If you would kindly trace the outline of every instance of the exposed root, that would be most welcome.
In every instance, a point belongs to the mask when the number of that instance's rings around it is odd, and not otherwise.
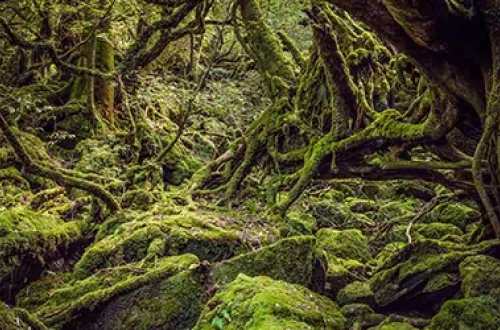
[[[101,199],[112,212],[120,210],[121,208],[119,204],[112,195],[112,194],[96,183],[80,178],[71,171],[68,170],[60,171],[42,165],[33,160],[10,127],[4,116],[0,112],[0,127],[6,138],[14,150],[16,155],[25,167],[25,169],[35,175],[38,175],[53,180],[63,186],[81,189]]]

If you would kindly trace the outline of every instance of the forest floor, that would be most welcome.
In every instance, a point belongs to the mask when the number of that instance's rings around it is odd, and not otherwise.
[[[500,329],[500,240],[482,240],[483,227],[479,207],[474,201],[464,199],[441,186],[417,181],[372,182],[353,180],[314,183],[294,206],[283,221],[267,216],[266,192],[255,177],[250,177],[231,208],[220,206],[216,198],[186,198],[184,186],[194,172],[210,158],[218,140],[229,139],[231,122],[221,116],[204,118],[203,128],[193,127],[161,166],[143,159],[130,161],[130,146],[119,135],[107,134],[82,140],[70,151],[45,142],[50,158],[57,159],[60,166],[98,175],[121,200],[122,210],[109,216],[97,201],[81,191],[65,189],[48,180],[27,176],[14,166],[0,170],[0,297],[6,304],[0,303],[0,329],[364,329]],[[9,157],[10,149],[0,147],[0,157]],[[155,148],[154,138],[140,144]],[[31,134],[32,143],[43,143]],[[200,97],[210,103],[209,93]]]

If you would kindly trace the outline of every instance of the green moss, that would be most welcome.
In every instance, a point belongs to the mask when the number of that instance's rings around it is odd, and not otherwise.
[[[310,215],[297,212],[290,212],[287,216],[287,236],[302,235],[309,235],[313,234],[313,232],[316,226],[316,222],[315,218]]]
[[[38,317],[48,324],[57,328],[76,322],[85,322],[85,311],[98,310],[104,312],[113,301],[124,295],[131,294],[148,286],[160,285],[172,276],[197,264],[199,259],[195,256],[190,254],[164,258],[148,264],[139,263],[103,270],[83,280],[72,281],[67,284],[52,288],[48,294],[50,298],[38,306],[30,306]],[[139,303],[132,300],[129,304],[129,308],[136,308]],[[192,294],[185,291],[183,294]]]
[[[432,330],[447,330],[451,329],[476,330],[486,330],[497,329],[500,325],[500,304],[493,297],[487,296],[481,296],[479,297],[447,301],[442,307],[439,313],[433,317],[430,325],[427,329]]]
[[[406,244],[402,242],[393,242],[384,246],[374,259],[373,263],[376,269],[380,267],[390,258],[395,255],[402,249],[406,246]]]
[[[419,329],[407,323],[399,322],[388,322],[390,323],[385,323],[377,327],[376,326],[376,330],[415,330]]]
[[[380,213],[383,214],[386,219],[392,220],[396,218],[404,219],[406,218],[410,218],[414,216],[420,204],[414,199],[408,198],[404,200],[392,200],[384,201],[383,205],[381,205],[380,209]]]
[[[42,266],[49,262],[61,257],[70,245],[82,239],[81,224],[77,222],[65,222],[56,217],[46,214],[32,211],[25,207],[18,207],[0,212],[0,283],[3,291],[3,287],[12,285],[16,286],[15,283],[24,284],[26,278],[32,269]],[[4,292],[10,292],[6,288]]]
[[[344,329],[345,320],[335,304],[327,299],[300,286],[273,280],[267,277],[256,277],[252,278],[244,275],[239,275],[236,280],[214,296],[207,304],[197,324],[194,329],[198,330],[207,329],[224,329],[228,330],[235,329],[285,329],[289,326],[293,329]]]
[[[423,222],[429,223],[434,222],[446,223],[455,225],[462,230],[465,230],[466,226],[480,217],[480,213],[476,210],[470,207],[463,204],[449,202],[451,203],[444,203],[440,204],[433,209],[430,213],[423,218]]]
[[[162,162],[164,174],[164,180],[171,184],[175,185],[179,185],[183,183],[186,179],[190,178],[198,170],[203,166],[202,162],[198,159],[192,155],[192,152],[181,144],[177,143],[170,152],[168,157]]]
[[[107,227],[108,235],[101,233],[101,239],[86,251],[75,267],[75,272],[81,279],[91,274],[96,270],[142,260],[147,257],[150,246],[154,241],[157,245],[159,240],[163,240],[165,247],[164,251],[157,251],[157,255],[176,255],[186,253],[193,253],[203,260],[216,261],[230,257],[238,250],[242,248],[241,240],[237,231],[229,229],[223,229],[223,222],[217,215],[208,213],[193,213],[187,212],[177,215],[166,215],[155,213],[154,211],[132,217],[131,221]]]
[[[460,240],[460,237],[464,235],[463,231],[459,228],[452,224],[446,223],[430,223],[426,224],[417,224],[412,226],[411,233],[412,241],[420,239],[435,239],[450,240],[455,241]],[[401,241],[406,242],[408,239],[406,235],[408,225],[401,225],[399,226],[395,226],[390,236],[392,241]]]
[[[462,291],[465,297],[474,297],[488,294],[492,294],[493,290],[500,288],[500,261],[497,259],[489,256],[479,255],[480,256],[467,257],[460,265],[460,275],[462,279]]]
[[[19,308],[10,308],[2,302],[0,302],[0,329],[9,330],[48,330],[48,328],[44,325],[37,319],[27,312]]]
[[[356,327],[360,327],[364,328],[377,325],[384,321],[385,315],[381,314],[377,314],[371,307],[365,304],[358,304],[351,304],[343,306],[341,310],[342,314],[346,317],[347,321],[347,325],[349,329],[355,329]]]
[[[318,240],[317,249],[325,252],[326,254],[333,255],[339,258],[348,259],[353,259],[365,262],[372,258],[368,249],[368,241],[361,231],[356,229],[348,230],[320,229],[316,235]]]
[[[371,258],[367,240],[361,231],[355,229],[342,231],[330,229],[321,229],[317,234],[317,238],[316,255],[325,263],[326,273],[326,289],[329,295],[334,297],[341,288],[356,279],[356,274],[362,274],[366,272],[367,268],[366,263]]]
[[[53,291],[64,286],[71,281],[71,273],[49,273],[38,280],[34,281],[20,291],[16,296],[16,305],[32,312],[37,308],[47,303]]]
[[[298,236],[292,238],[284,239],[256,251],[241,255],[215,265],[213,269],[213,277],[216,283],[222,284],[226,284],[232,281],[241,273],[250,276],[256,276],[260,275],[270,277],[276,280],[281,280],[302,285],[307,286],[311,283],[311,279],[313,263],[315,238],[312,236]]]
[[[458,278],[454,275],[458,273],[459,264],[467,257],[481,254],[491,254],[498,250],[500,240],[487,241],[474,245],[455,244],[450,242],[433,240],[421,240],[406,246],[395,254],[388,258],[370,279],[371,287],[375,294],[375,301],[381,306],[386,306],[395,303],[401,299],[418,297],[422,302],[430,294],[431,296],[437,292],[452,294],[458,290]],[[447,272],[450,276],[442,274]]]
[[[318,228],[338,227],[345,228],[359,228],[368,227],[374,225],[374,222],[371,214],[354,213],[347,204],[328,199],[319,198],[317,199],[313,199],[308,206],[308,211],[316,220]]]
[[[369,282],[356,281],[349,284],[338,292],[336,300],[339,305],[343,306],[349,304],[360,303],[364,303],[369,305],[373,305],[374,301],[374,294],[370,286]]]
[[[120,156],[120,149],[122,148],[111,136],[109,140],[103,139],[99,140],[95,139],[86,139],[80,142],[76,147],[76,151],[80,156],[80,158],[76,164],[74,170],[85,173],[93,173],[108,178],[119,178],[124,169],[121,163]]]
[[[429,280],[426,284],[422,292],[425,293],[439,292],[441,290],[456,286],[460,283],[460,278],[456,274],[444,273],[439,273],[431,278]]]
[[[378,211],[379,207],[378,203],[372,200],[369,200],[357,198],[348,197],[345,201],[349,207],[352,212],[361,213],[365,213],[373,211]]]
[[[123,208],[131,208],[138,209],[147,210],[150,205],[155,201],[155,197],[151,192],[141,189],[134,190],[130,190],[125,193],[122,197],[121,204]]]
[[[443,286],[438,284],[448,283],[450,286],[454,286],[457,282],[444,282],[435,278],[436,275],[444,272],[456,272],[459,263],[468,256],[474,254],[473,250],[465,252],[466,248],[451,243],[447,244],[443,242],[430,240],[422,240],[407,246],[386,260],[386,261],[379,271],[374,274],[370,280],[371,287],[375,294],[375,300],[379,305],[384,306],[391,304],[406,296],[424,295],[432,290],[442,290]],[[430,281],[429,287],[425,287]],[[421,291],[424,286],[426,289]],[[433,280],[437,281],[433,284]]]

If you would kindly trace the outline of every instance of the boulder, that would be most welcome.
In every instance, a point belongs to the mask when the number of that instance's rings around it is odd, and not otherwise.
[[[335,303],[301,286],[274,280],[268,277],[251,277],[241,274],[225,288],[216,294],[206,305],[194,329],[198,330],[219,329],[231,330],[242,329],[295,329],[299,330],[312,329],[345,329],[345,320]]]
[[[84,278],[92,274],[97,270],[139,261],[156,256],[160,257],[188,253],[194,254],[202,260],[216,261],[225,259],[234,255],[242,246],[239,231],[228,228],[218,215],[186,212],[178,215],[166,215],[146,212],[138,215],[129,221],[122,223],[113,224],[109,223],[104,225],[103,229],[97,236],[97,242],[87,249],[75,267],[75,274],[80,278]]]
[[[39,293],[28,290],[18,298],[20,305],[29,309],[36,316],[51,328],[80,329],[189,329],[194,323],[201,309],[205,283],[208,271],[203,265],[198,265],[198,257],[187,254],[182,256],[166,257],[158,260],[146,267],[142,262],[103,270],[83,280],[70,279],[67,283],[55,285],[45,294],[47,299],[31,299],[32,294],[42,297]]]
[[[376,326],[385,320],[385,315],[376,313],[369,305],[356,303],[343,306],[341,310],[347,321],[347,327],[350,329],[355,329],[360,328],[364,329],[370,327]]]
[[[452,329],[469,330],[491,330],[500,328],[500,302],[491,296],[480,296],[478,297],[446,301],[442,307],[438,314],[433,317],[427,330],[448,330]]]
[[[9,330],[48,330],[48,328],[37,319],[25,310],[18,308],[9,308],[7,305],[0,301],[0,329]]]
[[[312,235],[315,230],[316,226],[316,219],[309,214],[302,213],[296,212],[290,212],[287,216],[287,227],[285,228],[287,236],[306,235]]]
[[[339,290],[349,283],[357,279],[359,275],[364,274],[367,269],[366,263],[370,260],[371,256],[368,247],[368,242],[366,238],[360,231],[355,229],[347,230],[320,229],[317,233],[317,241],[316,252],[319,258],[323,261],[326,272],[326,293],[331,297],[335,297]]]
[[[461,229],[456,226],[452,224],[446,223],[423,223],[421,224],[416,224],[412,226],[411,233],[412,241],[420,239],[435,239],[455,241],[460,241],[461,237],[465,234]],[[408,225],[401,225],[395,226],[391,234],[391,241],[398,241],[407,242],[408,240],[406,233]]]
[[[370,286],[369,282],[354,281],[343,288],[338,292],[336,302],[341,306],[349,304],[359,303],[366,304],[370,306],[373,306],[375,302],[374,299],[374,294]]]
[[[46,213],[32,211],[26,207],[23,206],[0,212],[0,298],[8,302],[13,302],[13,296],[28,282],[38,278],[44,270],[53,267],[61,267],[64,263],[64,259],[72,253],[82,241],[82,224],[76,221],[66,222],[59,218]]]
[[[417,330],[419,329],[415,327],[410,324],[403,322],[388,322],[380,325],[375,328],[377,330]]]
[[[446,223],[454,225],[462,230],[465,230],[467,225],[479,219],[481,215],[479,211],[464,204],[456,202],[446,202],[438,205],[430,212],[422,218],[422,222],[427,223],[433,223],[437,222],[442,223]]]
[[[482,295],[494,295],[492,294],[500,295],[500,260],[489,256],[481,255],[466,258],[459,266],[460,274],[462,281],[462,291],[465,297],[474,297]]]
[[[460,278],[458,274],[459,265],[465,258],[479,254],[494,255],[500,253],[500,241],[486,241],[480,244],[470,246],[435,240],[420,240],[404,248],[389,258],[385,262],[370,279],[370,284],[375,296],[375,300],[380,309],[398,310],[401,306],[410,305],[417,309],[425,311],[436,311],[443,301],[453,296],[460,289]]]
[[[375,224],[367,215],[351,211],[348,205],[344,203],[338,203],[334,201],[326,200],[314,200],[308,207],[308,211],[316,220],[316,226],[319,228],[336,228],[340,227],[345,228],[351,228],[353,227],[358,228]]]
[[[214,265],[212,272],[214,282],[219,285],[223,285],[232,281],[240,274],[244,274],[248,276],[267,276],[276,280],[281,280],[306,286],[310,285],[313,271],[315,236],[295,236],[295,237],[284,239],[255,251],[237,256]]]

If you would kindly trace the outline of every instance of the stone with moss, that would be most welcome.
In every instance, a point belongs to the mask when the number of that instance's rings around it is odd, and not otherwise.
[[[366,272],[366,264],[371,258],[366,237],[358,229],[346,230],[322,229],[317,232],[317,240],[316,253],[319,259],[323,261],[326,271],[326,290],[330,296],[335,297],[339,290],[349,283],[357,279],[356,274],[360,275]]]
[[[23,206],[0,212],[0,286],[1,298],[7,301],[11,301],[13,297],[26,282],[39,277],[45,267],[50,269],[50,265],[63,258],[72,251],[82,240],[82,224],[76,221],[66,222],[54,216],[45,213],[35,212]]]
[[[375,212],[379,210],[379,206],[377,202],[372,200],[350,197],[345,200],[345,201],[351,211],[356,213],[360,213]]]
[[[316,221],[314,217],[309,214],[302,213],[296,212],[290,212],[287,216],[287,223],[286,232],[287,236],[302,235],[312,235],[315,229],[316,225]]]
[[[374,306],[374,294],[370,286],[369,282],[354,281],[343,288],[338,292],[336,300],[340,306],[343,306],[349,304],[359,303],[366,304],[370,306]]]
[[[466,258],[460,265],[460,275],[462,279],[462,291],[465,297],[474,297],[482,295],[492,294],[494,290],[498,290],[500,287],[500,260],[489,256],[480,255]]]
[[[47,295],[50,299],[42,300],[20,299],[18,303],[23,304],[46,324],[54,328],[119,329],[127,329],[132,328],[147,329],[156,324],[167,324],[172,327],[185,321],[191,324],[195,319],[184,310],[190,303],[195,304],[196,298],[200,298],[203,292],[201,288],[204,284],[206,271],[200,271],[197,256],[187,254],[182,256],[167,257],[145,263],[142,262],[103,270],[83,280],[77,280],[69,278],[67,283],[50,287]],[[128,306],[124,311],[119,306]],[[169,309],[164,308],[169,303]],[[187,299],[191,299],[188,304]]]
[[[415,327],[410,324],[403,322],[387,322],[389,323],[384,323],[380,325],[375,328],[377,330],[417,330],[419,329]]]
[[[452,329],[475,330],[487,330],[498,329],[500,326],[500,302],[492,296],[479,296],[479,297],[451,300],[447,301],[442,307],[438,314],[434,316],[428,329],[431,330],[448,330]]]
[[[120,148],[124,148],[112,136],[107,139],[99,140],[90,138],[83,140],[76,146],[75,150],[80,157],[76,163],[74,169],[81,172],[88,173],[93,173],[108,178],[118,178],[125,169],[125,168],[120,156]]]
[[[446,223],[425,223],[421,224],[415,224],[412,228],[410,232],[411,238],[412,236],[412,241],[420,239],[436,239],[456,241],[460,239],[464,234],[462,230],[456,226],[452,224]],[[405,242],[408,241],[407,234],[408,225],[398,225],[400,226],[395,226],[391,233],[390,237],[391,241],[401,241]]]
[[[466,205],[461,203],[455,202],[448,202],[446,203],[442,203],[436,206],[433,210],[423,217],[422,222],[429,223],[438,222],[442,223],[446,223],[454,225],[462,230],[465,230],[466,226],[471,223],[478,220],[481,214],[477,210]]]
[[[26,311],[22,309],[18,308],[9,308],[7,305],[0,301],[0,329],[7,330],[48,330],[49,328],[47,327],[32,315]]]
[[[410,197],[415,198],[426,201],[429,201],[437,195],[430,185],[424,182],[420,181],[402,181],[395,187],[394,192],[398,195],[402,197]]]
[[[350,329],[362,328],[363,329],[375,326],[379,324],[385,320],[386,316],[382,314],[377,313],[369,306],[365,304],[356,303],[354,304],[349,304],[342,307],[341,310],[342,314],[346,317],[347,323],[347,327]]]
[[[217,293],[205,306],[199,320],[194,329],[198,330],[211,329],[223,329],[227,330],[246,329],[335,329],[345,329],[345,319],[334,302],[301,286],[274,280],[268,277],[249,277],[243,274],[238,277],[224,289]]]
[[[239,232],[233,229],[225,228],[223,219],[218,215],[209,213],[191,212],[187,211],[177,215],[167,215],[159,213],[149,212],[138,213],[126,222],[106,225],[106,230],[98,234],[99,240],[86,251],[75,267],[75,274],[82,279],[100,269],[112,267],[142,260],[147,257],[150,246],[154,241],[157,246],[164,246],[161,250],[156,249],[157,256],[179,255],[185,253],[193,253],[203,260],[216,261],[228,258],[243,249]],[[164,244],[158,244],[161,240]]]
[[[459,264],[467,257],[482,254],[489,255],[498,251],[500,242],[496,240],[487,241],[474,245],[467,245],[435,240],[420,240],[404,248],[389,258],[385,262],[370,279],[371,287],[375,294],[375,300],[379,306],[388,307],[411,301],[415,308],[429,309],[434,310],[445,300],[457,293],[459,289],[459,281],[457,277]],[[442,273],[450,274],[449,276]]]
[[[296,236],[296,237],[284,239],[255,251],[245,254],[240,255],[214,265],[212,273],[215,283],[221,285],[229,283],[237,277],[240,273],[250,276],[267,276],[276,280],[280,280],[305,286],[310,286],[314,260],[314,250],[315,240],[314,236]]]
[[[376,269],[380,267],[390,258],[394,255],[396,254],[406,246],[406,244],[402,242],[392,242],[388,244],[387,244],[382,248],[371,262],[371,265]]]
[[[121,204],[123,208],[129,208],[143,210],[147,210],[150,206],[155,200],[154,194],[149,191],[142,189],[133,189],[135,190],[130,190],[125,193],[122,197]]]
[[[340,227],[345,228],[361,228],[366,226],[370,226],[374,224],[373,220],[364,214],[352,212],[346,204],[327,200],[315,200],[308,207],[308,212],[316,219],[317,227],[322,228]]]
[[[333,255],[339,258],[358,260],[362,262],[365,262],[372,258],[368,248],[368,242],[366,238],[360,230],[353,229],[345,230],[322,229],[317,232],[316,236],[318,240],[317,249],[325,252],[325,253]]]
[[[414,217],[421,203],[418,200],[409,198],[404,200],[387,200],[380,206],[379,215],[379,220],[393,220],[398,219],[401,221],[407,219],[409,220]]]

